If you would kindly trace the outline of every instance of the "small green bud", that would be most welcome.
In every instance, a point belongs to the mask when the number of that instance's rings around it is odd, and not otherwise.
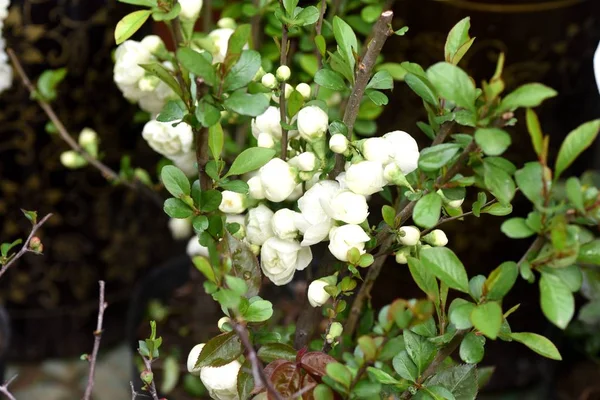
[[[333,343],[333,341],[337,338],[342,335],[343,331],[343,327],[341,323],[337,322],[333,322],[330,327],[328,334],[326,336],[326,341],[329,343]]]
[[[151,371],[145,370],[141,372],[140,377],[143,382],[149,385],[150,384],[152,383],[153,379],[153,374]]]
[[[266,73],[261,79],[261,83],[266,87],[270,89],[275,89],[277,86],[277,81],[275,77],[272,73]]]
[[[276,76],[278,80],[282,82],[286,82],[290,77],[291,76],[291,72],[290,68],[286,65],[281,65],[276,71]]]

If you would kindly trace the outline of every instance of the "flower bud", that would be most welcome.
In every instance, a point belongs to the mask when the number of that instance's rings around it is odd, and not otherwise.
[[[168,227],[171,233],[172,237],[176,240],[181,240],[189,238],[192,234],[192,225],[188,219],[171,218],[168,222]]]
[[[217,25],[219,28],[223,28],[236,29],[237,25],[234,19],[232,18],[226,17],[218,20]]]
[[[72,150],[63,152],[60,156],[60,160],[63,165],[64,166],[71,169],[75,169],[80,168],[87,165],[87,161],[76,152]]]
[[[260,81],[262,78],[266,73],[262,67],[263,66],[261,66],[253,78],[253,81],[256,82]]]
[[[246,216],[246,224],[247,240],[252,244],[260,246],[268,239],[274,236],[271,226],[271,220],[274,214],[273,211],[263,204],[259,204],[258,206],[249,210]]]
[[[410,256],[411,252],[411,248],[409,247],[403,247],[397,251],[395,255],[396,262],[399,264],[406,264],[408,263],[408,259],[406,259]]]
[[[331,253],[340,261],[348,261],[347,253],[353,248],[357,248],[361,254],[365,254],[365,243],[369,241],[370,238],[359,225],[348,224],[343,226],[331,229],[329,236],[330,240],[328,247]]]
[[[420,233],[419,229],[414,226],[404,226],[399,229],[398,234],[398,241],[402,244],[406,246],[415,246],[419,241],[420,237]]]
[[[295,212],[289,209],[284,208],[275,212],[271,221],[272,230],[275,235],[280,238],[286,240],[293,240],[297,236],[298,232],[294,222]]]
[[[225,213],[230,214],[240,214],[246,210],[247,205],[246,196],[243,194],[227,190],[222,192],[222,200],[219,207],[219,210]]]
[[[231,319],[230,318],[225,316],[225,317],[220,318],[217,324],[218,325],[218,329],[222,331],[223,332],[230,332],[232,329],[231,323]]]
[[[369,138],[364,141],[361,148],[363,156],[366,160],[379,162],[385,165],[391,161],[390,152],[390,145],[388,141],[382,138],[377,137],[375,138]]]
[[[262,167],[259,169],[259,176],[265,192],[265,197],[269,200],[275,202],[280,202],[286,199],[296,188],[298,182],[296,182],[297,176],[297,170],[279,158],[274,158]]]
[[[266,87],[270,89],[275,89],[277,86],[277,81],[275,77],[272,73],[266,73],[261,79],[261,83]]]
[[[345,153],[348,149],[348,146],[349,142],[346,136],[342,134],[338,133],[333,135],[332,135],[329,141],[329,147],[334,153],[341,154]]]
[[[460,199],[450,199],[446,197],[442,189],[439,189],[437,192],[440,196],[445,204],[450,208],[460,208],[464,201],[464,197]]]
[[[259,176],[254,176],[247,181],[247,183],[249,187],[249,193],[250,197],[257,200],[261,200],[265,198],[265,194],[263,186]]]
[[[199,15],[203,4],[203,0],[179,0],[179,2],[181,9],[179,16],[181,19],[188,20],[195,20]]]
[[[306,83],[301,83],[297,85],[295,89],[297,91],[302,95],[305,100],[308,100],[311,96],[311,86]]]
[[[148,35],[141,40],[140,44],[152,53],[156,52],[157,51],[162,47],[164,46],[164,43],[162,39],[157,35]]]
[[[143,382],[149,385],[150,384],[152,383],[153,379],[153,374],[151,371],[145,370],[141,372],[140,377]]]
[[[300,179],[301,180],[305,182],[311,180],[316,174],[312,171],[300,171],[298,175]],[[309,189],[308,185],[307,188],[308,189]]]
[[[232,362],[220,367],[205,367],[200,370],[200,377],[202,382],[208,391],[211,398],[218,400],[233,399],[238,398],[237,385],[237,379],[241,364],[236,360],[232,361]]]
[[[198,358],[202,350],[205,345],[206,344],[202,343],[194,346],[190,352],[187,359],[187,366],[188,372],[192,373],[193,374],[199,374],[201,368],[195,368]]]
[[[391,162],[385,166],[384,171],[384,177],[388,182],[398,186],[406,187],[412,190],[412,187],[406,178],[404,174],[401,169],[396,162]]]
[[[343,331],[343,327],[341,323],[337,322],[333,322],[330,327],[328,332],[326,336],[326,341],[331,344],[337,338],[342,335]]]
[[[267,148],[273,148],[275,145],[275,143],[272,136],[269,133],[263,132],[258,135],[257,141],[257,145],[258,147]]]
[[[424,236],[423,236],[422,240],[426,242],[433,246],[440,247],[446,246],[448,242],[448,239],[446,235],[443,231],[439,229],[436,229],[431,232]]]
[[[284,82],[286,81],[290,78],[291,72],[290,68],[286,65],[281,65],[276,71],[276,76],[278,80]]]
[[[32,251],[39,253],[43,252],[43,245],[40,238],[36,236],[33,236],[29,243],[29,249]]]
[[[296,161],[294,166],[301,171],[312,171],[316,169],[317,160],[315,154],[311,152],[304,152],[295,157]]]
[[[290,96],[294,89],[291,85],[286,83],[284,87],[284,95],[285,99],[289,99]],[[279,104],[280,98],[279,94],[273,93],[271,97],[272,100],[278,104]]]
[[[327,113],[317,106],[306,106],[299,111],[297,120],[298,130],[301,137],[305,140],[309,142],[324,135],[328,127],[328,117]]]
[[[89,128],[84,128],[79,135],[78,141],[80,146],[81,146],[87,149],[88,146],[93,146],[97,145],[98,139],[97,133],[93,130]]]
[[[261,249],[259,245],[251,244],[250,243],[249,247],[252,253],[256,256],[258,256],[260,253],[260,249]]]
[[[324,305],[329,299],[331,297],[330,294],[325,291],[325,287],[329,285],[329,283],[323,280],[319,279],[312,282],[309,286],[307,294],[308,300],[312,307],[320,307]]]

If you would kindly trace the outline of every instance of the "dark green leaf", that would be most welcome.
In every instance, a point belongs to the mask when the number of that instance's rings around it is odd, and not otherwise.
[[[545,357],[556,360],[563,360],[558,350],[554,344],[549,340],[543,336],[534,333],[524,332],[522,333],[512,333],[510,336],[512,339],[523,344],[528,347],[535,352]]]
[[[116,44],[118,45],[122,43],[136,33],[151,15],[152,11],[148,10],[139,10],[131,13],[122,18],[117,24],[115,29],[114,36]]]
[[[555,179],[558,179],[563,172],[577,159],[577,157],[593,143],[600,130],[600,118],[583,124],[569,133],[562,143],[557,158],[555,168]]]
[[[424,76],[407,73],[404,77],[406,84],[420,97],[425,101],[430,104],[439,109],[439,104],[438,95],[435,88],[432,85]]]
[[[409,256],[408,260],[408,264],[411,275],[416,284],[423,292],[427,294],[428,298],[434,302],[434,304],[439,304],[439,289],[437,281],[435,277],[429,269],[425,268],[422,262],[415,258]]]
[[[597,265],[600,265],[600,238],[590,242],[582,245],[580,248],[577,260],[578,263]]]
[[[177,121],[182,120],[187,111],[185,106],[181,100],[170,100],[161,111],[157,117],[157,121],[164,122],[169,122],[177,120]]]
[[[354,53],[358,53],[358,45],[356,36],[351,27],[343,20],[336,15],[333,20],[333,28],[334,36],[341,54],[352,71],[354,70],[355,62]]]
[[[485,283],[485,287],[484,291],[488,300],[500,300],[508,293],[515,283],[518,275],[518,265],[514,262],[505,262],[491,272]]]
[[[549,274],[543,273],[539,281],[540,293],[540,302],[544,315],[553,323],[561,329],[565,329],[572,318],[575,310],[574,297],[570,290],[562,281],[559,277]]]
[[[388,101],[388,97],[384,94],[378,91],[374,90],[367,90],[366,93],[367,97],[376,105],[378,106],[387,105],[389,100]]]
[[[257,353],[258,356],[263,362],[268,363],[281,359],[294,362],[296,358],[296,351],[293,347],[283,343],[269,343],[260,347]]]
[[[515,108],[524,107],[532,108],[538,106],[546,99],[556,96],[557,92],[553,89],[539,83],[530,83],[521,86],[505,97],[501,102],[498,108],[497,112],[510,111],[517,109]]]
[[[393,359],[393,365],[394,369],[398,375],[404,379],[414,382],[419,378],[419,372],[417,366],[409,356],[407,351],[403,350],[397,355]]]
[[[228,72],[223,82],[223,90],[227,92],[236,90],[246,86],[250,83],[258,71],[261,65],[261,58],[259,53],[253,50],[244,50],[238,60]]]
[[[404,330],[403,334],[407,353],[415,364],[418,371],[417,375],[420,376],[435,357],[437,350],[436,346],[424,337],[423,337],[408,330]]]
[[[275,156],[276,152],[275,150],[266,148],[253,147],[242,151],[233,162],[225,177],[235,175],[241,175],[245,173],[259,169]]]
[[[535,151],[538,157],[542,155],[543,149],[543,135],[541,129],[540,123],[536,113],[532,109],[528,108],[526,112],[526,122],[528,131],[531,138],[532,144]]]
[[[445,60],[450,63],[457,64],[460,59],[454,60],[456,54],[462,46],[470,40],[469,32],[470,26],[470,18],[466,17],[457,23],[451,30],[448,35],[444,48]]]
[[[161,171],[161,180],[169,193],[176,198],[180,198],[185,195],[189,195],[191,190],[190,184],[188,179],[185,175],[180,169],[172,165],[168,165],[163,167]]]
[[[493,156],[501,155],[508,147],[511,143],[511,136],[505,131],[498,128],[481,128],[476,130],[474,137],[477,143],[486,155]]]
[[[426,268],[427,268],[438,278],[451,288],[458,290],[465,293],[469,293],[468,278],[464,266],[455,254],[449,249],[444,247],[425,248],[421,253],[421,260]]]
[[[217,82],[217,79],[214,67],[208,59],[201,54],[189,48],[180,48],[177,52],[177,57],[179,61],[185,68],[198,77],[203,79],[206,84],[210,86],[216,86]]]
[[[250,361],[246,359],[246,361],[239,370],[237,378],[237,387],[238,397],[241,399],[247,399],[251,398],[251,394],[255,386],[255,383],[251,371],[250,373],[252,367]]]
[[[251,28],[251,24],[240,24],[235,30],[231,36],[229,37],[227,51],[224,61],[228,68],[236,62],[240,58],[243,48],[246,44],[250,38]]]
[[[477,377],[475,365],[472,364],[468,365],[457,365],[443,370],[435,374],[428,382],[429,385],[440,385],[448,389],[454,395],[456,400],[472,400],[476,399],[478,390],[477,381]]]
[[[296,90],[293,90],[289,97],[286,105],[287,107],[287,111],[288,117],[292,118],[294,116],[300,111],[304,105],[305,101],[301,93]]]
[[[177,81],[173,76],[170,71],[165,68],[162,64],[156,62],[149,64],[140,64],[139,66],[147,71],[157,77],[172,89],[182,100],[184,96],[182,90]]]
[[[515,179],[519,188],[530,201],[536,205],[542,205],[544,201],[544,176],[542,167],[539,162],[529,162],[521,169],[515,172]],[[550,187],[550,182],[547,182],[547,187]]]
[[[459,352],[461,360],[469,364],[477,364],[482,360],[484,355],[484,351],[485,337],[476,335],[475,333],[469,332],[463,339],[460,346]]]
[[[237,359],[242,354],[243,348],[238,336],[235,332],[229,332],[217,336],[208,341],[202,350],[195,365],[195,368],[210,367],[218,367],[223,366]]]
[[[266,111],[269,106],[269,97],[261,93],[253,94],[249,94],[239,90],[232,93],[223,103],[226,108],[239,114],[255,117],[260,115]]]
[[[184,219],[190,217],[193,213],[192,209],[185,203],[182,200],[174,198],[170,198],[165,200],[163,210],[169,217],[173,218]]]
[[[219,183],[219,186],[226,190],[228,190],[239,193],[246,194],[247,194],[249,190],[249,186],[248,185],[245,181],[239,180],[234,180],[230,181],[224,181]]]
[[[209,191],[204,191],[200,193],[200,210],[204,212],[210,212],[214,211],[218,208],[221,203],[222,199],[222,194],[217,190],[207,190]]]
[[[436,192],[430,193],[418,200],[413,211],[413,219],[416,224],[422,227],[429,228],[433,227],[438,221],[440,217],[442,204],[442,199]]]
[[[344,91],[347,87],[343,77],[337,72],[327,69],[320,69],[316,74],[314,78],[315,82],[319,85],[326,88],[337,91]]]
[[[490,339],[496,339],[501,327],[503,319],[502,310],[500,306],[497,302],[486,302],[475,307],[475,308],[471,313],[471,321],[474,327]]]
[[[472,111],[475,111],[475,101],[477,93],[475,86],[466,72],[454,65],[444,62],[440,62],[430,67],[427,71],[427,76],[432,85],[436,88],[439,94],[444,98],[453,102],[462,107]]]
[[[420,154],[418,164],[420,169],[424,171],[435,171],[441,168],[450,162],[460,149],[459,144],[449,143],[437,145],[423,149]]]
[[[209,225],[208,218],[204,215],[199,215],[194,218],[192,222],[193,229],[198,233],[202,232],[207,229]]]
[[[217,123],[209,128],[209,133],[208,142],[209,148],[214,159],[216,160],[220,159],[221,153],[223,149],[224,143],[224,134],[222,129],[221,124]]]
[[[515,192],[515,185],[513,180],[507,172],[491,163],[486,159],[484,161],[484,182],[486,186],[495,197],[503,204],[509,204],[513,197]]]

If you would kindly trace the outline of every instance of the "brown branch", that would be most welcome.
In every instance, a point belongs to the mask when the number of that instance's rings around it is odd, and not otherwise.
[[[343,121],[348,130],[347,137],[351,140],[354,126],[359,110],[360,104],[370,78],[373,68],[378,57],[386,40],[394,32],[390,27],[394,13],[390,10],[386,10],[381,14],[372,31],[372,38],[367,45],[367,48],[363,57],[358,64],[355,76],[355,83],[344,112]],[[344,164],[344,156],[339,154],[336,157],[336,163],[334,168],[330,174],[330,178],[334,178],[343,170]]]
[[[40,253],[31,250],[29,247],[30,242],[39,228],[52,216],[52,213],[48,214],[38,222],[34,224],[30,233],[27,239],[17,254],[10,259],[6,264],[4,264],[0,270],[0,277],[2,277],[11,266],[21,257],[26,253],[29,252],[40,254]]]
[[[260,48],[262,40],[261,23],[261,12],[257,11],[255,15],[251,17],[251,31],[252,43],[253,49],[257,50]],[[252,2],[255,8],[258,10],[260,9],[260,0],[253,0]]]
[[[4,394],[9,400],[16,400],[16,399],[9,390],[8,387],[16,378],[18,376],[16,375],[10,379],[3,385],[0,386],[0,393]]]
[[[209,137],[208,128],[203,127],[199,130],[195,130],[196,144],[196,157],[197,161],[199,178],[200,184],[202,191],[209,190],[212,184],[212,180],[206,172],[206,166],[209,160],[209,150],[208,141]]]
[[[282,26],[282,37],[280,47],[280,66],[287,65],[288,41],[288,28],[285,22]],[[285,91],[286,83],[287,82],[283,81],[280,86],[280,95],[279,99],[280,115],[280,123],[285,124],[287,120],[286,115],[286,106]],[[287,156],[288,138],[288,133],[287,129],[282,126],[281,148],[280,159],[286,160]]]
[[[92,354],[89,358],[90,367],[89,370],[88,381],[83,399],[85,400],[89,400],[91,397],[94,384],[95,368],[102,335],[102,328],[104,312],[107,306],[105,299],[105,282],[101,280],[99,282],[99,307],[97,321],[97,326],[94,332],[94,342]]]
[[[147,387],[153,400],[160,400],[158,396],[158,395],[154,379],[154,377],[151,382],[146,384]],[[145,368],[147,372],[152,373],[152,361],[143,355],[141,351],[138,348],[138,351],[141,356],[142,357]]]
[[[76,152],[103,175],[107,180],[121,183],[130,188],[139,191],[149,197],[153,202],[162,207],[163,201],[157,194],[139,181],[129,181],[121,179],[118,173],[91,155],[77,143],[73,137],[68,132],[66,128],[55,112],[51,105],[40,97],[34,96],[37,102],[57,129],[59,135],[67,144],[72,149]],[[29,78],[16,55],[12,49],[7,49],[7,53],[10,58],[14,68],[31,95],[33,96],[38,92]]]
[[[246,358],[251,364],[253,377],[256,385],[265,387],[270,395],[276,400],[283,400],[279,392],[275,388],[270,380],[265,376],[263,367],[250,340],[246,327],[233,320],[232,321],[232,327],[240,339],[246,351]]]
[[[212,28],[212,0],[204,0],[202,7],[203,21],[203,32],[208,33]]]
[[[135,390],[134,385],[132,381],[129,382],[130,386],[132,395],[131,400],[136,400],[138,395],[138,394]]]

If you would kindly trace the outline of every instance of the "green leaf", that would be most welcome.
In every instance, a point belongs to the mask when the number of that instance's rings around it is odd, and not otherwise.
[[[258,295],[261,286],[262,276],[257,258],[252,252],[248,245],[234,237],[226,229],[224,236],[224,240],[221,241],[218,248],[220,254],[226,254],[230,256],[232,261],[232,274],[245,280],[248,286],[248,290],[246,297],[250,298],[254,296]]]
[[[425,76],[418,75],[411,73],[407,73],[404,77],[404,81],[411,89],[414,92],[425,101],[430,104],[437,108],[440,108],[439,101],[439,97],[436,90],[428,80]]]
[[[268,343],[261,346],[257,353],[258,356],[263,362],[268,363],[278,360],[295,361],[296,359],[296,351],[293,347],[283,343]]]
[[[167,70],[162,64],[156,63],[144,64],[138,65],[148,72],[157,77],[167,85],[168,85],[182,100],[184,96],[181,88],[178,83],[169,70]]]
[[[2,256],[3,257],[7,257],[11,249],[20,244],[23,242],[22,239],[18,239],[10,243],[3,243],[0,247],[0,252]]]
[[[129,4],[141,6],[152,7],[156,7],[157,5],[157,0],[118,0],[119,2]]]
[[[542,155],[543,149],[543,135],[541,129],[540,123],[537,115],[532,109],[528,108],[526,111],[526,122],[528,131],[531,138],[532,144],[535,151],[538,157]]]
[[[194,75],[204,80],[205,83],[210,86],[217,86],[217,79],[214,67],[210,61],[206,57],[190,48],[179,48],[177,52],[177,58],[182,65]]]
[[[559,277],[547,273],[543,273],[539,281],[540,293],[540,301],[543,313],[549,320],[561,329],[565,329],[572,318],[574,314],[575,308],[574,297],[570,290],[562,281]]]
[[[166,104],[157,117],[157,121],[162,122],[169,122],[177,120],[182,120],[187,112],[185,105],[181,100],[169,100]]]
[[[476,305],[463,299],[457,298],[452,302],[450,306],[449,313],[450,321],[455,325],[456,329],[469,329],[473,326],[470,317],[470,316]]]
[[[169,193],[176,198],[180,198],[185,195],[189,195],[191,191],[191,187],[188,179],[185,175],[180,169],[172,165],[168,165],[163,167],[161,171],[161,180]]]
[[[177,360],[174,356],[170,355],[163,360],[163,377],[160,388],[160,392],[167,394],[171,392],[176,386],[179,379],[180,373],[180,369]]]
[[[435,171],[441,168],[450,162],[455,155],[459,152],[460,148],[459,144],[449,143],[428,147],[422,150],[419,157],[418,164],[419,168],[424,171]]]
[[[470,18],[466,17],[457,23],[450,31],[446,41],[444,49],[445,59],[448,62],[457,65],[461,58],[455,59],[455,56],[459,51],[463,45],[470,41],[469,31],[470,27]]]
[[[368,374],[375,380],[382,384],[387,385],[396,385],[400,383],[399,381],[394,378],[389,374],[386,372],[376,368],[372,367],[368,367],[367,370]]]
[[[440,62],[430,67],[427,71],[427,76],[429,80],[437,90],[442,97],[453,102],[457,105],[471,111],[475,112],[475,101],[477,94],[475,86],[468,74],[458,67],[454,65],[444,62]]]
[[[300,111],[304,105],[305,101],[301,93],[296,90],[293,90],[289,97],[286,105],[287,107],[287,111],[288,117],[292,118],[294,116]]]
[[[252,50],[244,50],[238,60],[228,72],[223,82],[223,91],[228,92],[236,90],[246,86],[250,83],[260,68],[261,64],[261,58],[259,52]]]
[[[577,261],[579,263],[596,265],[600,265],[600,238],[582,245],[581,246],[578,254]]]
[[[212,127],[219,122],[221,118],[221,114],[218,108],[211,104],[207,101],[203,99],[199,103],[195,111],[195,115],[196,117],[203,127]]]
[[[242,24],[237,27],[233,33],[229,38],[228,42],[227,51],[224,63],[228,68],[240,58],[243,48],[246,44],[250,38],[251,30],[251,24]]]
[[[501,155],[508,147],[511,143],[511,136],[505,131],[498,128],[481,128],[476,130],[474,137],[477,143],[486,155],[493,156]]]
[[[367,90],[365,94],[366,94],[369,99],[376,105],[378,106],[387,105],[389,101],[388,97],[384,94],[378,91],[374,90]]]
[[[165,200],[163,210],[169,217],[173,218],[184,219],[190,217],[193,213],[192,209],[185,203],[182,200],[174,198],[170,198]]]
[[[199,215],[194,218],[192,222],[193,228],[197,233],[199,233],[207,229],[209,225],[208,219],[207,216],[203,215]]]
[[[530,83],[521,86],[505,97],[501,102],[497,110],[498,113],[506,111],[512,111],[518,108],[523,107],[533,108],[538,106],[546,99],[556,96],[557,92],[553,89],[539,83]]]
[[[472,400],[476,399],[478,390],[476,369],[474,364],[468,365],[458,365],[447,368],[437,373],[428,381],[428,385],[440,385],[446,388],[454,395],[456,400]]]
[[[313,391],[313,395],[315,400],[334,400],[334,394],[331,388],[325,384],[318,384]]]
[[[396,214],[394,208],[388,205],[384,205],[382,208],[382,212],[383,220],[391,227],[395,227],[395,218]]]
[[[37,211],[30,211],[23,209],[21,209],[21,211],[24,215],[32,224],[33,225],[37,224],[37,221],[38,215]]]
[[[504,170],[493,164],[486,159],[484,159],[484,182],[489,191],[503,204],[509,204],[514,196],[515,190],[515,183],[509,174]]]
[[[275,156],[276,151],[272,149],[256,147],[252,147],[245,150],[237,156],[237,157],[233,162],[229,170],[225,176],[226,177],[234,175],[241,175],[248,172],[256,170],[263,166]]]
[[[571,292],[576,293],[581,289],[583,281],[583,275],[580,267],[576,265],[569,265],[571,266],[560,268],[543,267],[539,269],[544,273],[554,275],[558,277],[569,289]]]
[[[426,195],[418,200],[413,211],[413,219],[416,225],[427,228],[430,228],[436,225],[440,217],[442,204],[442,198],[437,193],[433,192]]]
[[[158,11],[153,11],[152,16],[155,21],[170,21],[178,17],[181,11],[181,5],[177,2],[170,10],[166,12],[157,10]]]
[[[374,361],[377,355],[378,348],[375,343],[374,339],[367,335],[364,335],[358,338],[357,343],[364,356],[366,361]]]
[[[583,124],[569,133],[562,143],[558,154],[555,166],[555,179],[558,179],[560,176],[581,154],[585,150],[593,143],[600,130],[600,118]]]
[[[483,208],[481,211],[483,213],[487,213],[496,216],[505,216],[511,214],[513,209],[511,205],[503,205],[499,203],[495,203]]]
[[[570,177],[566,182],[566,193],[569,200],[577,210],[581,211],[585,210],[584,202],[583,191],[581,184],[578,178],[574,177]]]
[[[237,359],[243,353],[243,348],[238,336],[235,332],[229,332],[217,336],[208,341],[202,350],[195,364],[195,368],[212,367],[218,367],[223,366]]]
[[[364,7],[361,11],[361,17],[365,22],[370,23],[374,23],[379,17],[383,10],[383,5],[381,4],[371,4]]]
[[[301,26],[311,25],[317,22],[319,18],[319,10],[314,6],[308,6],[298,13],[295,18],[295,23]]]
[[[292,17],[297,6],[299,2],[299,0],[283,0],[283,5],[286,12],[288,16]]]
[[[344,91],[347,87],[343,77],[337,72],[327,69],[320,69],[316,74],[314,78],[315,82],[319,85],[326,88],[337,91]]]
[[[200,256],[192,257],[192,261],[195,267],[205,276],[207,280],[213,283],[217,283],[214,270],[213,269],[209,262],[206,258]]]
[[[39,94],[45,100],[49,102],[56,99],[57,95],[56,87],[63,81],[66,76],[67,72],[67,68],[59,68],[61,69],[50,70],[46,70],[42,72],[38,79],[37,84],[37,90]]]
[[[469,293],[468,277],[463,264],[451,250],[445,247],[435,247],[422,250],[421,255],[421,260],[426,268],[427,268],[439,279],[445,283],[449,287],[460,291],[464,293]]]
[[[407,351],[403,350],[397,355],[393,359],[393,367],[396,372],[401,377],[412,382],[418,381],[419,373],[418,369],[416,365],[409,356]]]
[[[131,13],[122,18],[117,24],[115,29],[114,36],[117,45],[122,43],[136,33],[151,15],[152,11],[148,10],[139,10]]]
[[[224,189],[239,193],[246,194],[247,194],[249,190],[249,186],[248,185],[245,181],[239,180],[233,180],[231,181],[223,181],[219,182],[219,186]]]
[[[436,346],[426,338],[419,335],[408,330],[404,330],[403,335],[407,353],[415,364],[417,368],[417,376],[420,376],[434,359],[437,352]]]
[[[497,302],[486,302],[475,307],[475,308],[471,313],[471,321],[476,329],[491,339],[496,339],[501,327],[503,319],[502,310],[500,306]]]
[[[224,135],[223,130],[220,123],[217,123],[209,128],[209,133],[208,142],[209,148],[214,159],[216,160],[220,159],[220,156],[223,149],[224,143]]]
[[[326,369],[327,374],[330,378],[344,386],[345,388],[349,388],[352,382],[352,375],[348,368],[342,364],[337,362],[334,362],[327,364]]]
[[[484,353],[485,337],[479,336],[472,332],[469,332],[463,339],[460,346],[459,350],[459,354],[462,361],[469,364],[477,364],[483,359]]]
[[[390,73],[386,71],[379,71],[374,74],[369,82],[366,87],[366,89],[377,89],[382,90],[389,89],[393,89],[393,79]]]
[[[200,197],[199,206],[200,210],[207,213],[217,210],[222,200],[222,194],[217,190],[207,190],[209,191],[204,191],[200,193]]]
[[[253,396],[251,394],[255,386],[255,383],[251,372],[252,366],[249,360],[246,360],[238,372],[237,379],[237,391],[239,399],[248,399]],[[203,397],[200,395],[196,395],[187,391],[187,388],[183,387],[187,392],[193,396],[198,397]],[[192,376],[190,373],[186,376]]]
[[[554,344],[549,340],[543,336],[535,333],[523,332],[521,333],[511,333],[510,337],[514,340],[525,345],[535,352],[545,357],[556,360],[563,360],[558,350]]]
[[[250,304],[247,310],[243,315],[244,319],[248,322],[255,322],[255,323],[267,321],[273,314],[273,308],[272,303],[266,300],[259,300]]]
[[[515,239],[519,239],[526,238],[531,236],[535,233],[527,224],[525,219],[520,217],[516,217],[505,220],[501,226],[501,230],[504,234],[510,238]]]
[[[255,117],[260,115],[266,111],[270,103],[269,97],[261,93],[253,94],[249,94],[239,90],[232,93],[223,103],[226,108],[239,114]]]
[[[398,81],[403,80],[407,72],[399,63],[387,62],[389,63],[383,63],[376,66],[375,69],[378,71],[384,70],[390,73],[393,79]]]
[[[505,262],[490,273],[484,284],[484,292],[488,300],[500,300],[508,293],[515,283],[519,273],[517,264],[514,262]]]
[[[333,20],[333,28],[334,36],[338,46],[340,53],[353,72],[355,63],[354,53],[358,53],[358,45],[356,35],[350,26],[343,20],[336,15]]]
[[[421,261],[412,257],[408,257],[408,264],[411,275],[417,285],[435,304],[439,304],[439,289],[437,280],[431,271],[425,267]]]
[[[515,172],[515,179],[519,188],[528,199],[537,206],[541,206],[544,202],[544,176],[542,167],[539,162],[529,162],[521,169]],[[550,182],[547,182],[547,186],[550,187]]]

